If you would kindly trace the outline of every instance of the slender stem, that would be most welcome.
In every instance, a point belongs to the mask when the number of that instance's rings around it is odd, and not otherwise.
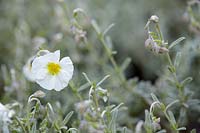
[[[172,69],[171,73],[172,72],[173,77],[176,82],[176,87],[179,91],[179,96],[181,99],[181,95],[183,92],[181,91],[184,91],[180,89],[180,83],[177,77],[175,66],[173,64],[170,56],[168,52],[167,55],[166,53],[167,59],[169,63],[171,69]],[[171,121],[165,109],[164,111],[163,111],[165,116],[171,125],[173,129],[173,131],[174,129],[176,133],[179,133],[179,131],[177,131],[177,127],[176,126],[178,125],[174,125]],[[162,42],[164,42],[164,39],[161,31],[160,28],[159,24],[156,24],[156,29],[159,35]]]
[[[103,45],[110,60],[114,68],[114,69],[118,75],[121,82],[125,89],[129,90],[131,89],[127,86],[126,81],[126,80],[120,69],[112,55],[112,54],[111,50],[107,47],[106,43],[102,35],[101,36],[100,34],[99,39]]]
[[[93,87],[94,90],[93,97],[95,104],[96,111],[98,112],[99,105],[96,92],[96,87]]]
[[[25,127],[23,125],[17,117],[15,117],[15,118],[19,125],[22,129],[24,133],[26,133]]]
[[[169,64],[171,67],[176,68],[174,66],[173,64],[170,56],[168,52],[167,55],[166,53]],[[177,82],[180,86],[180,84],[177,77],[176,72],[176,70],[174,69],[174,72],[172,73],[175,81],[176,81],[176,84]]]
[[[127,90],[133,93],[134,95],[135,96],[136,96],[142,99],[143,101],[144,99],[144,102],[148,104],[148,101],[141,95],[137,93],[135,93],[133,92],[131,87],[127,84],[126,79],[123,74],[120,68],[117,64],[115,60],[112,55],[112,51],[108,48],[103,35],[99,34],[101,35],[98,35],[98,37],[101,43],[102,43],[107,55],[113,66],[115,71],[119,77],[119,79],[121,83],[122,86]]]
[[[96,85],[92,85],[92,87],[93,91],[94,91],[92,96],[94,104],[95,104],[95,110],[97,114],[97,118],[99,119],[100,123],[104,124],[102,123],[104,123],[104,119],[102,118],[101,117],[101,113],[99,109],[100,109],[97,95],[96,89]]]
[[[173,75],[174,79],[178,85],[179,87],[180,84],[177,77],[176,72],[177,71],[173,68],[175,68],[173,64],[170,56],[168,52],[167,55],[166,53],[167,57],[170,67],[172,67],[174,70]],[[162,42],[164,42],[164,38],[160,29],[160,28],[159,24],[156,24],[156,29],[159,35]],[[179,88],[178,87],[178,89],[179,89]]]
[[[109,48],[108,48],[104,39],[102,35],[100,38],[100,40],[103,45],[110,60],[115,69],[118,73],[120,72],[119,69],[118,65],[117,64],[112,55],[112,53]],[[124,77],[120,74],[121,81],[122,80],[124,80]]]
[[[165,40],[164,39],[161,31],[160,28],[159,24],[156,24],[156,29],[159,35],[161,41]]]

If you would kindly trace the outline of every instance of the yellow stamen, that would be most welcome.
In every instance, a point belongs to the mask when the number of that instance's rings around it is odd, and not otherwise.
[[[61,66],[60,65],[56,63],[51,62],[47,64],[47,68],[49,73],[52,75],[56,75],[60,72]]]

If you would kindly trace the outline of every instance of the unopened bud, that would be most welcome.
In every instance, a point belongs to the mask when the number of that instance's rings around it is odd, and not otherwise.
[[[160,22],[159,21],[159,17],[155,15],[153,15],[150,17],[150,21],[152,21],[156,23]]]
[[[159,53],[162,53],[160,54],[164,53],[168,53],[170,51],[168,49],[164,47],[160,47],[159,49]]]
[[[46,95],[45,94],[43,91],[39,90],[37,91],[32,95],[35,97],[42,98]]]
[[[80,8],[77,8],[73,10],[73,16],[76,17],[77,16],[79,12],[84,13],[84,10]]]
[[[75,104],[75,106],[76,110],[80,112],[82,114],[86,111],[89,106],[90,106],[91,102],[90,100],[84,100],[86,101],[82,101],[80,102]]]
[[[152,39],[148,38],[145,42],[145,47],[147,48],[151,47],[152,43],[153,43]]]

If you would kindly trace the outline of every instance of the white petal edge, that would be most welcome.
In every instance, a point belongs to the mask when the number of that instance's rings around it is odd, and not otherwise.
[[[23,68],[23,73],[28,80],[32,82],[34,82],[35,81],[35,77],[28,65],[25,65]]]
[[[73,75],[74,67],[72,62],[70,58],[69,57],[65,57],[61,59],[60,63],[62,70],[66,71],[67,72],[71,75]]]
[[[56,80],[55,81],[55,76],[48,75],[47,74],[45,78],[41,80],[37,80],[36,82],[43,88],[45,89],[50,90],[54,89]]]
[[[62,76],[62,79],[66,82],[67,82],[71,79],[73,74],[74,68],[73,64],[70,58],[69,57],[66,57],[62,58],[61,62],[60,60],[61,70],[62,68],[60,76]]]
[[[62,79],[61,80],[59,76],[58,75],[55,79],[56,81],[55,85],[54,90],[59,91],[60,91],[66,87],[67,87],[68,83],[69,82],[63,82]]]

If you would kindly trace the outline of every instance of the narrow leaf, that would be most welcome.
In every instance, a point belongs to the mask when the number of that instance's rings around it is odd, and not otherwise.
[[[112,112],[119,109],[124,103],[120,103],[120,104],[111,110],[111,112]]]
[[[123,129],[122,133],[127,133],[127,128],[125,127],[123,127]]]
[[[186,128],[185,127],[181,127],[176,130],[179,131],[186,130]]]
[[[126,70],[129,65],[131,62],[131,58],[129,56],[128,59],[127,57],[123,63],[122,63],[121,67],[122,71]]]
[[[179,38],[173,42],[171,44],[168,49],[170,49],[178,44],[185,39],[185,37],[181,37]]]
[[[92,20],[91,23],[93,27],[99,36],[101,33],[101,32],[99,27],[96,21],[94,20]]]
[[[178,68],[180,64],[181,56],[181,52],[178,52],[176,55],[174,62],[174,64],[175,68]]]
[[[176,103],[180,102],[178,101],[180,100],[176,100],[172,102],[166,106],[166,110],[170,107]]]
[[[151,121],[150,114],[147,109],[146,111],[145,109],[145,127],[149,129],[151,129]]]
[[[103,36],[107,35],[105,34],[116,24],[111,23],[113,24],[111,24],[107,27],[103,33]]]
[[[168,111],[168,112],[170,119],[171,123],[172,121],[173,126],[177,125],[176,124],[176,121],[174,116],[172,112],[170,111]]]
[[[181,84],[184,86],[191,82],[193,79],[192,77],[188,77],[182,81]]]
[[[112,118],[109,124],[109,127],[112,133],[116,133],[116,121],[118,113],[118,110],[117,109],[113,111],[112,114]]]
[[[97,83],[96,87],[100,86],[106,79],[110,77],[110,75],[106,75],[102,80]]]
[[[72,111],[68,113],[64,119],[62,123],[64,124],[62,125],[66,125],[72,116],[74,112]]]
[[[82,73],[85,78],[88,82],[88,84],[89,82],[91,86],[92,84],[92,83],[90,79],[88,77],[86,73]]]
[[[161,130],[155,133],[166,133],[166,130],[162,129],[164,130]]]
[[[78,88],[78,92],[82,91],[89,88],[90,86],[90,82],[89,84],[88,82],[84,84]]]
[[[151,95],[152,98],[154,102],[155,101],[159,102],[158,98],[156,96],[156,94],[155,96],[152,92]]]

